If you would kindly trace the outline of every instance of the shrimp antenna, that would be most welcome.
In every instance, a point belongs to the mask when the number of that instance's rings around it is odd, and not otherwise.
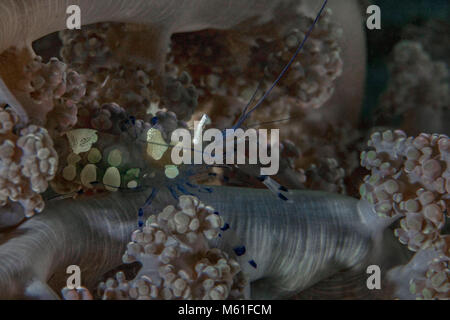
[[[268,90],[264,94],[256,104],[256,105],[247,112],[246,113],[248,105],[244,110],[242,115],[237,122],[233,127],[233,129],[239,128],[244,121],[250,116],[252,112],[258,108],[264,101],[274,88],[279,82],[286,73],[301,51],[321,16],[323,11],[327,4],[328,0],[325,0],[320,10],[313,23],[310,27],[305,36],[303,40],[298,47],[288,63],[284,68]],[[251,100],[256,95],[256,91],[255,93]],[[258,91],[259,87],[255,90]],[[250,100],[249,104],[252,102]]]
[[[294,117],[290,117],[276,120],[262,122],[256,123],[247,126],[250,128],[254,128],[259,127],[265,125],[277,123],[291,121],[289,120],[300,118],[300,116],[292,116]]]
[[[255,90],[253,94],[243,110],[241,115],[236,124],[233,128],[234,129],[238,128],[243,121],[243,117],[245,116],[248,109],[254,100],[262,84],[262,80],[261,80]]]

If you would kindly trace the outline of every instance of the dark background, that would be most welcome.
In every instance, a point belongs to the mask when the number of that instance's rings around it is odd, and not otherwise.
[[[420,25],[430,19],[438,19],[450,22],[449,12],[450,10],[450,0],[373,0],[372,3],[378,5],[381,10],[381,30],[367,30],[368,60],[368,64],[365,99],[363,117],[364,123],[369,124],[371,120],[372,113],[378,102],[379,97],[386,87],[388,79],[387,63],[393,48],[401,39],[401,31],[404,26],[411,24]],[[442,35],[443,41],[449,41],[450,34]]]

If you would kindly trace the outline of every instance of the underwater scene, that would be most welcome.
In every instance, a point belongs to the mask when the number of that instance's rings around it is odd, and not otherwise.
[[[449,0],[190,0],[0,0],[0,300],[448,300],[450,296],[450,94],[449,89],[450,29]],[[186,304],[179,314],[202,314]]]

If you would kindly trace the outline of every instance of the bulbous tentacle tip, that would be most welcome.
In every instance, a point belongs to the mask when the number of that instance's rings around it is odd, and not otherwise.
[[[93,297],[91,293],[87,288],[83,287],[82,287],[71,289],[67,287],[64,287],[61,291],[62,296],[64,300],[93,300]]]
[[[400,299],[410,299],[429,300],[450,299],[450,283],[449,276],[450,272],[448,265],[450,259],[448,255],[441,251],[431,248],[427,249],[418,251],[413,257],[408,264],[397,267],[389,271],[387,277],[395,298]]]
[[[28,123],[29,119],[27,112],[25,110],[22,105],[12,93],[6,85],[1,76],[0,77],[0,105],[6,105],[10,107],[17,115],[19,119],[19,124],[24,125]]]
[[[165,300],[180,299],[205,299],[212,300],[235,299],[249,297],[248,283],[241,271],[240,263],[218,248],[211,247],[208,241],[212,241],[220,236],[221,228],[224,224],[223,218],[217,214],[213,208],[205,205],[197,198],[190,196],[181,196],[177,207],[170,205],[157,215],[150,216],[144,227],[135,231],[123,257],[123,263],[130,263],[138,261],[142,264],[142,268],[133,280],[127,281],[123,272],[116,273],[115,279],[111,278],[99,285],[99,292],[103,299],[161,299]]]
[[[60,299],[58,295],[45,283],[39,280],[36,280],[32,282],[25,288],[24,297],[28,299],[39,300],[58,300]]]

